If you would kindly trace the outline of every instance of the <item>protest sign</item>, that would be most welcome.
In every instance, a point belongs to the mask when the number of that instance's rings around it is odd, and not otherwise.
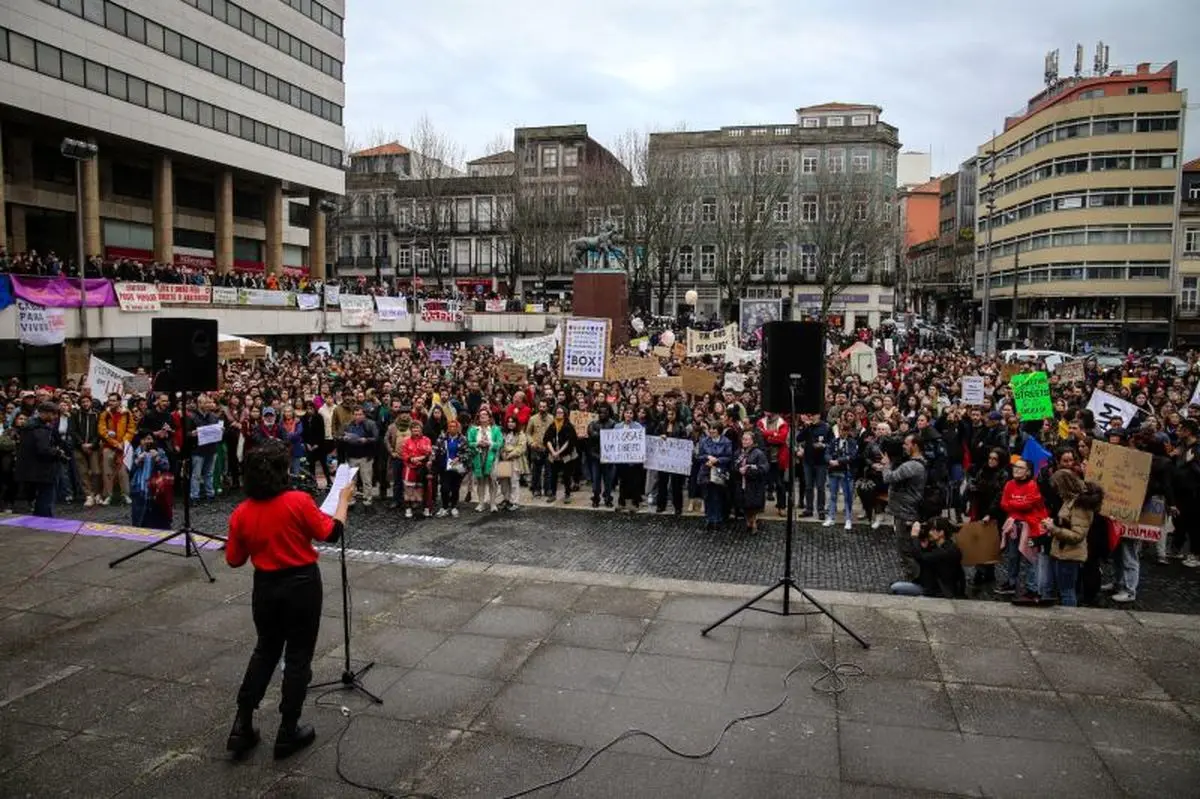
[[[1119,537],[1148,542],[1158,542],[1163,535],[1166,516],[1165,500],[1160,496],[1148,497],[1140,514],[1137,524],[1130,524],[1110,519],[1110,523]]]
[[[1104,489],[1104,496],[1100,511],[1102,515],[1116,521],[1131,525],[1139,524],[1152,462],[1152,454],[1095,440],[1086,467],[1086,478]]]
[[[310,354],[318,354],[327,356],[332,355],[332,349],[331,342],[327,340],[315,340],[310,343]]]
[[[692,464],[693,443],[688,439],[650,437],[645,441],[645,468],[650,470],[686,476],[690,476]]]
[[[151,391],[152,385],[151,378],[147,375],[143,375],[133,374],[122,379],[122,392],[127,395],[134,394],[147,394]]]
[[[606,375],[610,320],[593,318],[571,317],[564,320],[562,357],[561,362],[561,376],[566,379],[603,380]]]
[[[1009,382],[1013,376],[1021,373],[1024,365],[1020,363],[1005,363],[1001,372],[1001,382]]]
[[[17,300],[19,343],[32,346],[50,346],[60,344],[65,340],[66,326],[65,312],[62,308],[37,306],[22,300]]]
[[[1075,360],[1060,364],[1054,372],[1061,382],[1084,382],[1085,378],[1085,363],[1081,360]]]
[[[954,537],[954,540],[963,556],[962,565],[967,566],[989,565],[999,563],[1001,550],[999,532],[995,521],[987,522],[966,522]]]
[[[687,350],[685,345],[680,342],[676,342],[671,349],[671,356],[676,359],[683,360],[687,355]]]
[[[613,358],[611,374],[613,380],[633,380],[646,379],[658,376],[660,367],[656,359],[650,358],[621,356]]]
[[[238,302],[238,289],[233,287],[217,286],[213,286],[211,293],[212,303],[215,305],[236,305]]]
[[[89,363],[90,347],[87,342],[64,342],[64,351],[68,381],[72,384],[78,384],[78,380],[87,373]]]
[[[675,376],[669,377],[655,377],[649,378],[647,382],[648,388],[653,395],[658,396],[674,391],[681,391],[683,387],[683,382],[681,377]]]
[[[615,428],[600,431],[601,463],[605,464],[628,463],[641,463],[645,460],[646,450],[646,437],[644,428]]]
[[[714,373],[704,369],[685,366],[681,368],[680,373],[682,388],[685,393],[699,396],[712,391],[716,377]]]
[[[163,304],[210,304],[212,300],[212,287],[205,285],[179,284],[158,284],[156,288],[159,302]]]
[[[497,338],[493,340],[493,348],[496,355],[509,358],[513,362],[532,368],[540,364],[548,364],[558,345],[557,337],[553,333],[533,338],[521,339],[503,339]]]
[[[667,358],[671,357],[671,349],[663,346],[657,346],[652,349],[652,355],[658,358]]]
[[[497,298],[495,299],[487,299],[484,303],[484,310],[489,313],[504,312],[506,309],[506,300]]]
[[[121,311],[132,312],[154,312],[160,310],[160,296],[157,288],[154,284],[135,282],[116,282],[114,288]]]
[[[739,366],[745,363],[757,362],[761,357],[761,350],[743,350],[735,346],[730,346],[725,350],[724,357],[725,361],[732,363]]]
[[[293,295],[298,309],[303,310],[318,310],[320,306],[319,298],[317,295],[308,293],[297,293]]]
[[[328,306],[339,306],[340,302],[340,286],[335,283],[324,285],[325,304]]]
[[[220,443],[223,437],[224,427],[224,423],[220,421],[212,424],[199,426],[195,428],[198,446],[203,446]]]
[[[375,296],[374,299],[376,307],[377,319],[384,321],[390,321],[404,319],[408,318],[407,300],[403,297],[379,296]]]
[[[237,288],[238,299],[237,304],[242,305],[278,307],[294,307],[296,303],[294,292],[259,289]]]
[[[985,397],[985,379],[981,376],[964,376],[961,381],[961,390],[962,400],[965,405],[982,406],[986,404]]]
[[[1102,390],[1096,389],[1089,400],[1087,407],[1093,413],[1096,424],[1096,435],[1104,435],[1111,428],[1114,419],[1119,420],[1119,426],[1126,429],[1139,411],[1137,406]]]
[[[723,388],[736,392],[741,392],[745,390],[745,375],[735,372],[729,372],[724,375]]]
[[[709,331],[702,331],[688,328],[686,332],[686,357],[700,357],[704,355],[722,355],[730,345],[735,345],[738,341],[738,324],[730,324],[721,329]]]
[[[422,321],[433,322],[463,322],[464,314],[461,302],[453,300],[443,300],[428,299],[420,301],[420,317]]]
[[[1011,379],[1011,386],[1018,416],[1024,421],[1045,419],[1053,417],[1054,411],[1047,374],[1043,372],[1013,375]]]
[[[128,377],[132,377],[132,373],[114,366],[94,356],[89,356],[89,365],[87,377],[87,384],[91,390],[93,397],[98,399],[105,398],[112,393],[121,393],[124,388],[123,380]]]
[[[598,418],[597,414],[578,410],[572,410],[569,415],[569,420],[576,432],[577,436],[581,437],[586,436],[588,427],[592,421],[596,421]]]
[[[453,355],[449,350],[438,348],[430,351],[428,357],[431,362],[438,363],[443,366],[450,366],[453,361]]]
[[[358,295],[342,294],[340,298],[340,316],[342,325],[348,327],[361,327],[371,325],[374,320],[375,310],[373,299],[370,295]]]
[[[412,350],[412,340],[407,337],[396,336],[392,338],[393,349],[399,351]]]
[[[528,378],[528,370],[524,365],[518,364],[511,361],[501,361],[496,366],[496,373],[501,382],[508,384],[524,386],[527,382]]]

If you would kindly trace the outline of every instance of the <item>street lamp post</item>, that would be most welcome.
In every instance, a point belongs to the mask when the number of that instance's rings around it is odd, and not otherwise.
[[[83,185],[83,162],[96,157],[99,149],[95,143],[71,138],[64,138],[60,145],[60,151],[63,156],[74,161],[75,169],[76,196],[77,260],[79,271],[80,311],[80,338],[86,341],[88,336],[86,305],[86,286]]]
[[[985,189],[987,200],[988,221],[985,244],[985,272],[983,286],[981,321],[983,340],[983,351],[985,355],[991,355],[990,318],[990,286],[992,267],[992,247],[995,205],[995,191],[994,187],[995,173],[995,141],[996,135],[994,132],[988,154],[988,182]]]

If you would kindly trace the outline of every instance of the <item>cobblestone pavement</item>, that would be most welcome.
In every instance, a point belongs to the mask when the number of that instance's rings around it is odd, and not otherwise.
[[[271,759],[279,688],[275,680],[255,720],[265,739],[244,762],[232,763],[223,749],[236,693],[253,642],[250,569],[232,570],[210,557],[217,582],[204,581],[194,563],[159,555],[108,568],[131,542],[84,536],[62,549],[64,535],[4,527],[0,532],[0,796],[9,797],[356,799],[379,795],[340,783],[337,772],[395,795],[499,799],[566,775],[624,730],[643,729],[690,753],[708,749],[730,719],[788,700],[776,713],[734,726],[708,758],[674,758],[645,739],[625,740],[564,785],[531,792],[533,799],[845,799],[943,797],[1130,799],[1194,796],[1200,775],[1200,694],[1193,670],[1200,659],[1200,618],[1188,615],[1061,608],[1049,610],[859,593],[817,592],[817,597],[873,644],[866,652],[823,618],[741,614],[705,638],[698,631],[756,588],[466,562],[435,568],[356,560],[348,564],[354,587],[352,656],[376,661],[364,683],[384,700],[375,706],[358,694],[310,692],[304,715],[318,730],[313,747],[281,762]],[[324,560],[326,599],[313,669],[317,681],[337,678],[343,663],[337,566]],[[814,657],[862,666],[837,697],[814,689],[829,685]],[[798,667],[785,690],[783,674]]]
[[[478,513],[465,504],[460,518],[407,520],[378,500],[369,508],[353,508],[348,545],[356,549],[442,557],[448,559],[535,566],[568,570],[745,584],[767,584],[780,577],[784,556],[784,522],[770,510],[758,536],[749,536],[740,530],[707,533],[700,517],[625,513],[589,509],[587,498],[576,495],[573,506],[530,504],[513,513]],[[828,529],[810,521],[798,521],[793,567],[797,581],[807,588],[884,593],[900,571],[888,529],[873,530],[861,523],[848,533],[839,526]],[[1136,605],[1138,609],[1162,612],[1200,613],[1200,570],[1187,570],[1177,562],[1161,567],[1150,556],[1143,560],[1142,585]],[[234,500],[221,498],[193,509],[193,526],[203,531],[224,533]],[[117,507],[82,508],[78,505],[60,506],[58,515],[110,523],[129,523],[128,510]],[[182,522],[182,509],[177,507],[176,526]],[[978,598],[991,599],[990,591],[984,590]]]

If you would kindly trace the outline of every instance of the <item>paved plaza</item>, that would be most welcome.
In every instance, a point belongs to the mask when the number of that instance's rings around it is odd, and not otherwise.
[[[474,562],[375,557],[352,562],[354,657],[377,661],[365,684],[384,698],[381,706],[339,691],[305,713],[319,731],[314,748],[278,764],[269,757],[279,684],[273,686],[258,722],[268,740],[244,763],[230,763],[223,752],[235,691],[251,646],[250,571],[230,571],[210,552],[216,583],[205,582],[195,562],[153,553],[110,570],[108,560],[131,549],[134,542],[2,526],[0,541],[0,796],[343,797],[376,795],[339,782],[337,767],[350,779],[402,795],[408,790],[439,797],[503,797],[565,774],[622,730],[638,727],[690,752],[709,748],[729,718],[777,703],[786,671],[799,662],[780,712],[734,727],[707,760],[674,758],[644,738],[623,741],[566,784],[529,794],[536,797],[768,798],[773,797],[1194,797],[1200,774],[1200,616],[1116,610],[1027,609],[996,602],[953,602],[823,590],[816,595],[874,644],[865,652],[822,618],[745,614],[703,639],[698,630],[756,589],[748,586]],[[341,662],[340,600],[335,559],[325,556],[326,603],[315,668],[317,680],[337,678]],[[812,689],[827,686],[813,653],[826,660],[856,663],[865,671],[835,697]],[[30,579],[68,541],[66,549]]]

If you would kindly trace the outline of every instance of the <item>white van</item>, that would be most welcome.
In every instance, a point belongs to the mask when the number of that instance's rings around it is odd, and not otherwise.
[[[1003,350],[1000,354],[1006,363],[1032,363],[1043,360],[1048,370],[1054,371],[1060,364],[1076,360],[1075,356],[1065,352],[1050,350],[1018,349]]]

